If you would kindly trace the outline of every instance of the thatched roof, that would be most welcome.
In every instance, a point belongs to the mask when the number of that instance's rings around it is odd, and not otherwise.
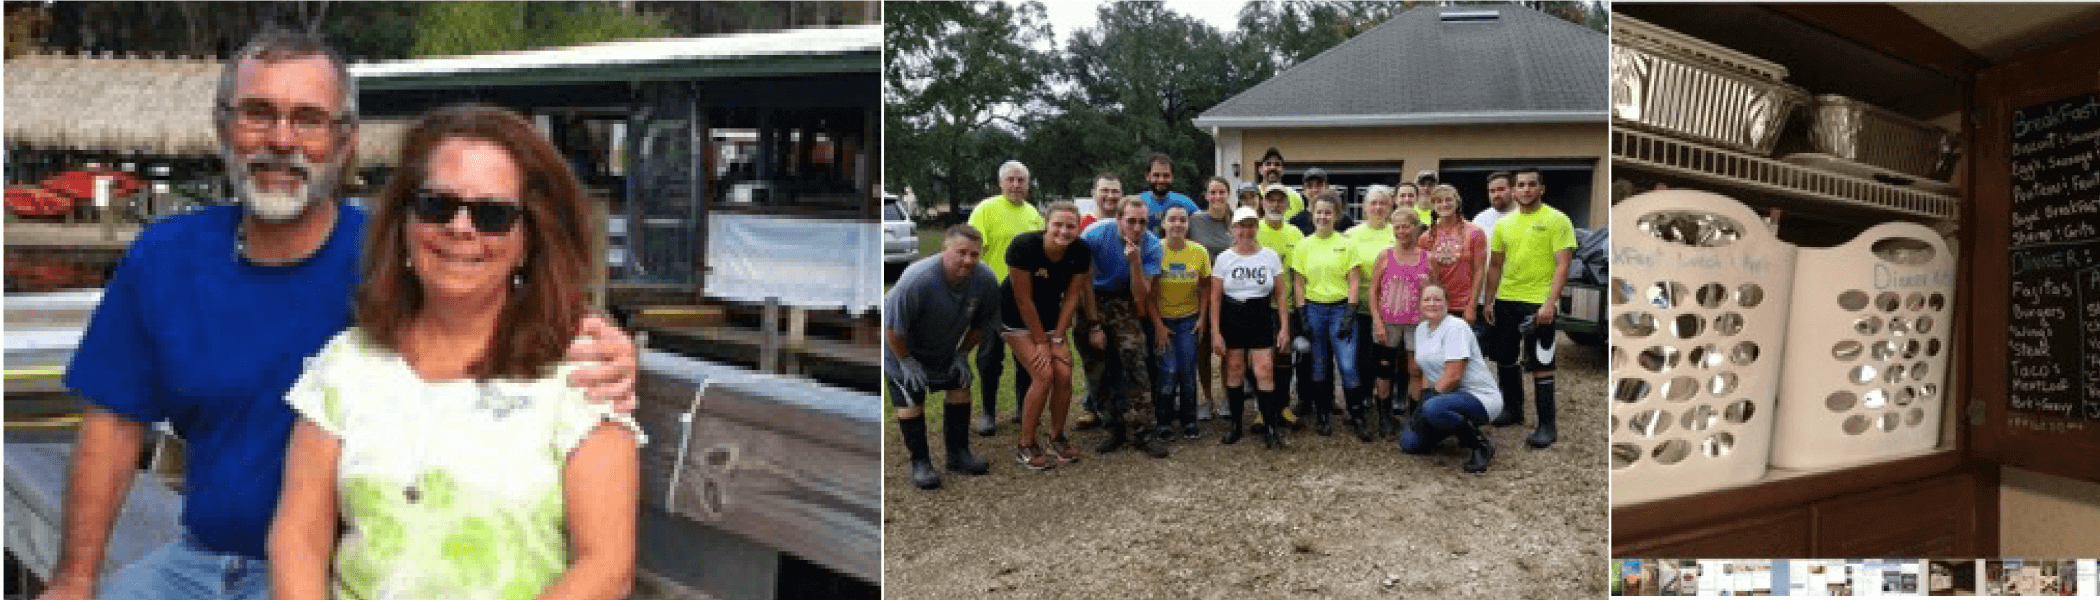
[[[31,55],[5,60],[5,139],[11,145],[123,152],[136,151],[166,155],[214,155],[219,150],[213,129],[211,107],[222,66],[217,59],[105,58],[53,55]],[[361,123],[358,158],[362,164],[390,163],[406,124],[392,122]]]

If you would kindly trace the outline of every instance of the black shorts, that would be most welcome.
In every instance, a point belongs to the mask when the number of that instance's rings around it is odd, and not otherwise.
[[[1545,371],[1554,369],[1555,342],[1557,338],[1557,329],[1551,324],[1540,326],[1533,323],[1540,304],[1509,300],[1497,300],[1493,308],[1495,320],[1487,332],[1488,346],[1485,350],[1489,359],[1501,365],[1515,365],[1520,359],[1526,371]]]
[[[945,373],[928,373],[926,388],[913,393],[907,391],[894,380],[884,377],[893,407],[904,408],[923,406],[927,397],[935,393],[959,389],[967,390],[967,385],[958,378],[950,377]]]
[[[1237,301],[1228,297],[1223,299],[1219,317],[1219,328],[1227,348],[1231,350],[1243,350],[1273,348],[1276,342],[1277,326],[1275,308],[1266,297],[1249,301]]]

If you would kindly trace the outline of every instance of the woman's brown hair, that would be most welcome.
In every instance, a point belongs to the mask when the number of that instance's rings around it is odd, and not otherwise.
[[[437,144],[447,140],[473,140],[494,143],[507,151],[524,178],[520,200],[524,210],[516,235],[524,235],[524,261],[517,274],[522,283],[509,294],[486,352],[468,370],[474,378],[541,378],[564,356],[587,309],[585,291],[595,263],[596,223],[578,182],[556,150],[525,118],[507,110],[487,105],[472,104],[443,108],[424,116],[406,135],[395,171],[376,203],[361,256],[361,282],[355,297],[355,324],[373,341],[398,353],[402,334],[423,305],[423,287],[407,264],[406,234],[416,193],[427,182],[429,161]]]

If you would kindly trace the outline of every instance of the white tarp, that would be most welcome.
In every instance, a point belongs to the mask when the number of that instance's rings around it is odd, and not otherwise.
[[[872,310],[881,302],[882,272],[879,221],[831,220],[775,216],[716,213],[708,217],[704,294],[711,297],[757,303],[776,297],[783,305],[814,309],[840,308],[855,313]]]

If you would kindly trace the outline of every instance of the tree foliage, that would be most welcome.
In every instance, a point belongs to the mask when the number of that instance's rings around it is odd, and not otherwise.
[[[623,11],[615,5],[596,2],[459,1],[434,3],[420,12],[415,26],[416,36],[411,52],[418,56],[443,56],[570,46],[584,43],[667,36],[673,32],[656,17]]]
[[[893,192],[912,188],[928,207],[995,194],[997,163],[1014,158],[1027,163],[1044,197],[1085,196],[1097,172],[1117,174],[1130,194],[1144,188],[1145,159],[1154,151],[1176,158],[1174,190],[1194,193],[1204,178],[1215,142],[1190,122],[1200,113],[1405,11],[1431,2],[1342,0],[1285,0],[1247,3],[1238,14],[1237,30],[1226,32],[1151,2],[1110,2],[1098,8],[1095,25],[1077,30],[1062,48],[1042,53],[1036,46],[1051,35],[1038,4],[914,2],[888,4],[886,40],[890,63],[885,81],[886,184]],[[1603,32],[1606,10],[1595,2],[1523,2],[1526,6]]]
[[[888,57],[884,75],[886,151],[912,157],[901,163],[885,161],[893,178],[918,184],[914,189],[952,207],[957,200],[986,196],[998,162],[1018,156],[1006,139],[985,134],[987,129],[1020,127],[1019,108],[1040,97],[1052,62],[1040,46],[1053,35],[1041,3],[1031,1],[1016,5],[999,2],[917,2],[890,4],[886,13],[885,44]]]

